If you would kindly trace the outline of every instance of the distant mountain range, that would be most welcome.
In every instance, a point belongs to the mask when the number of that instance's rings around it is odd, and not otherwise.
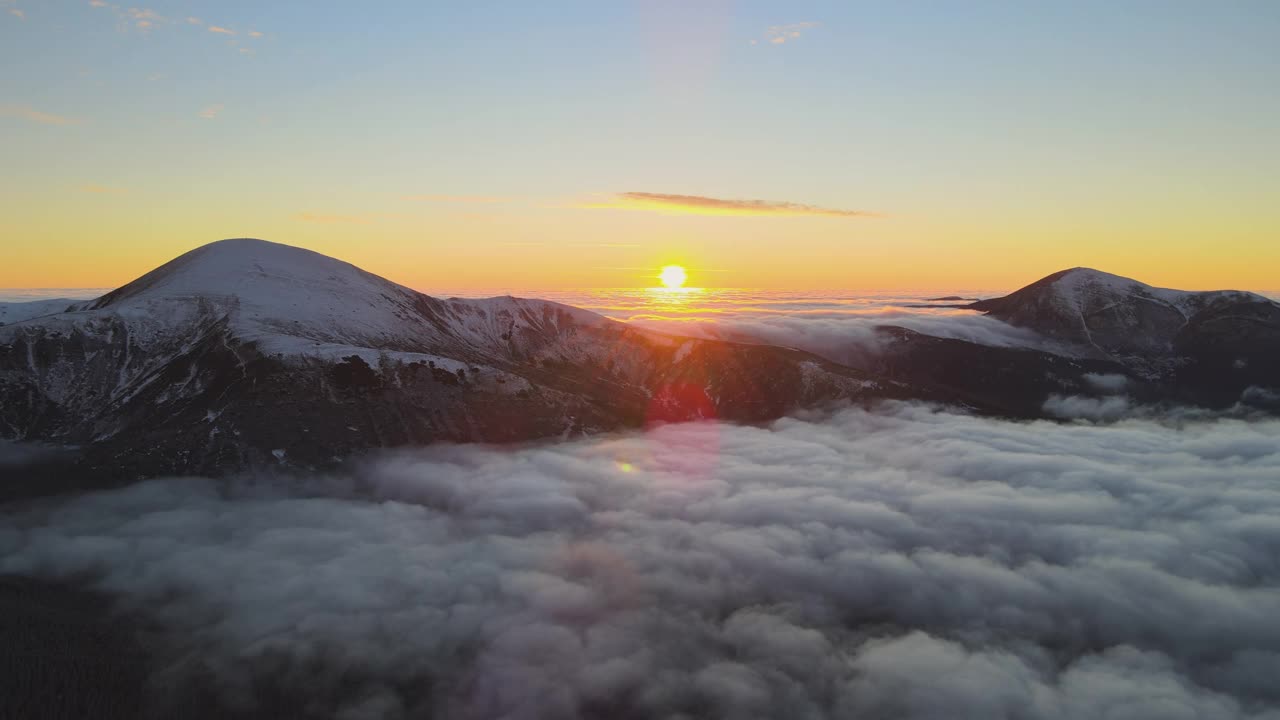
[[[114,482],[168,473],[222,473],[253,466],[321,467],[373,448],[444,441],[515,442],[544,438],[569,438],[657,422],[709,418],[738,422],[766,421],[798,409],[885,399],[915,399],[960,405],[975,412],[1027,418],[1040,417],[1048,396],[1126,392],[1139,399],[1225,407],[1252,398],[1265,406],[1280,378],[1280,304],[1243,292],[1191,293],[1163,290],[1084,268],[1057,273],[1005,297],[962,305],[1045,335],[1072,353],[991,347],[883,326],[878,349],[844,365],[790,348],[668,336],[553,302],[506,297],[473,300],[433,298],[312,251],[256,240],[236,238],[200,247],[95,300],[0,303],[0,436],[81,447],[78,469]]]

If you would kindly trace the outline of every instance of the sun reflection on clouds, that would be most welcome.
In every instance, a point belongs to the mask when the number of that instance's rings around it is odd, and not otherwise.
[[[940,294],[935,290],[912,293],[863,293],[815,291],[773,291],[737,288],[678,288],[653,287],[526,293],[578,307],[645,329],[677,336],[780,345],[808,351],[837,362],[847,362],[880,342],[876,327],[895,326],[935,336],[1003,347],[1033,348],[1071,354],[1071,349],[1033,332],[960,307],[965,301],[929,301]],[[1003,291],[967,289],[944,294],[973,299],[1001,295]],[[508,294],[506,290],[488,295]]]
[[[585,309],[639,328],[669,335],[737,342],[779,345],[811,352],[835,362],[852,362],[882,342],[877,327],[893,326],[943,338],[963,340],[1000,347],[1039,349],[1069,355],[1075,350],[1059,342],[962,307],[964,301],[929,301],[941,294],[969,299],[1000,296],[1005,290],[956,289],[942,293],[938,291],[863,293],[819,291],[779,291],[739,288],[682,287],[677,289],[653,287],[522,292],[506,288],[488,291],[452,292],[427,288],[427,293],[439,296],[484,297],[507,294],[545,299]]]
[[[643,307],[674,313],[697,312],[699,308],[698,299],[706,295],[705,290],[701,288],[683,287],[655,287],[641,290],[643,297],[640,301]]]

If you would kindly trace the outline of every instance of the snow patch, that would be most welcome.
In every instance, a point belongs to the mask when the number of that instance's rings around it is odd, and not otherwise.
[[[678,363],[685,359],[689,355],[692,350],[694,345],[694,341],[690,340],[683,343],[676,351],[674,355],[673,362]]]
[[[77,302],[72,299],[60,298],[33,301],[0,303],[0,325],[6,325],[64,312]]]
[[[1253,301],[1272,302],[1266,298],[1253,293],[1232,290],[1212,291],[1185,291],[1151,286],[1136,280],[1088,268],[1076,268],[1062,274],[1052,285],[1059,305],[1083,314],[1090,309],[1096,310],[1099,303],[1133,300],[1153,302],[1172,308],[1186,318],[1207,307],[1220,301],[1239,302]]]

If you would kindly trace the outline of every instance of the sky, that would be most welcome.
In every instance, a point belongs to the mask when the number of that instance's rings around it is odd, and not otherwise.
[[[971,3],[740,2],[352,3],[161,0],[135,6],[100,0],[0,0],[0,287],[102,287],[119,285],[191,248],[225,237],[257,237],[325,252],[420,290],[647,287],[664,264],[685,265],[694,286],[804,289],[1015,288],[1059,269],[1085,265],[1173,288],[1272,290],[1280,285],[1280,5],[1272,2]]]

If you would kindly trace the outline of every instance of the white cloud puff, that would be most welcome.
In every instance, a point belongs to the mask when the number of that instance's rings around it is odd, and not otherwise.
[[[527,448],[437,447],[380,456],[344,474],[222,482],[170,478],[12,510],[0,528],[0,571],[83,585],[114,596],[124,617],[145,618],[160,630],[151,647],[167,686],[200,685],[229,710],[252,709],[267,691],[293,696],[297,715],[324,717],[566,718],[617,717],[827,718],[1280,718],[1280,623],[1280,422],[1221,419],[1168,426],[1134,419],[1104,426],[1000,422],[906,404],[876,411],[849,410],[824,419],[785,419],[765,427],[681,425],[591,441]]]

